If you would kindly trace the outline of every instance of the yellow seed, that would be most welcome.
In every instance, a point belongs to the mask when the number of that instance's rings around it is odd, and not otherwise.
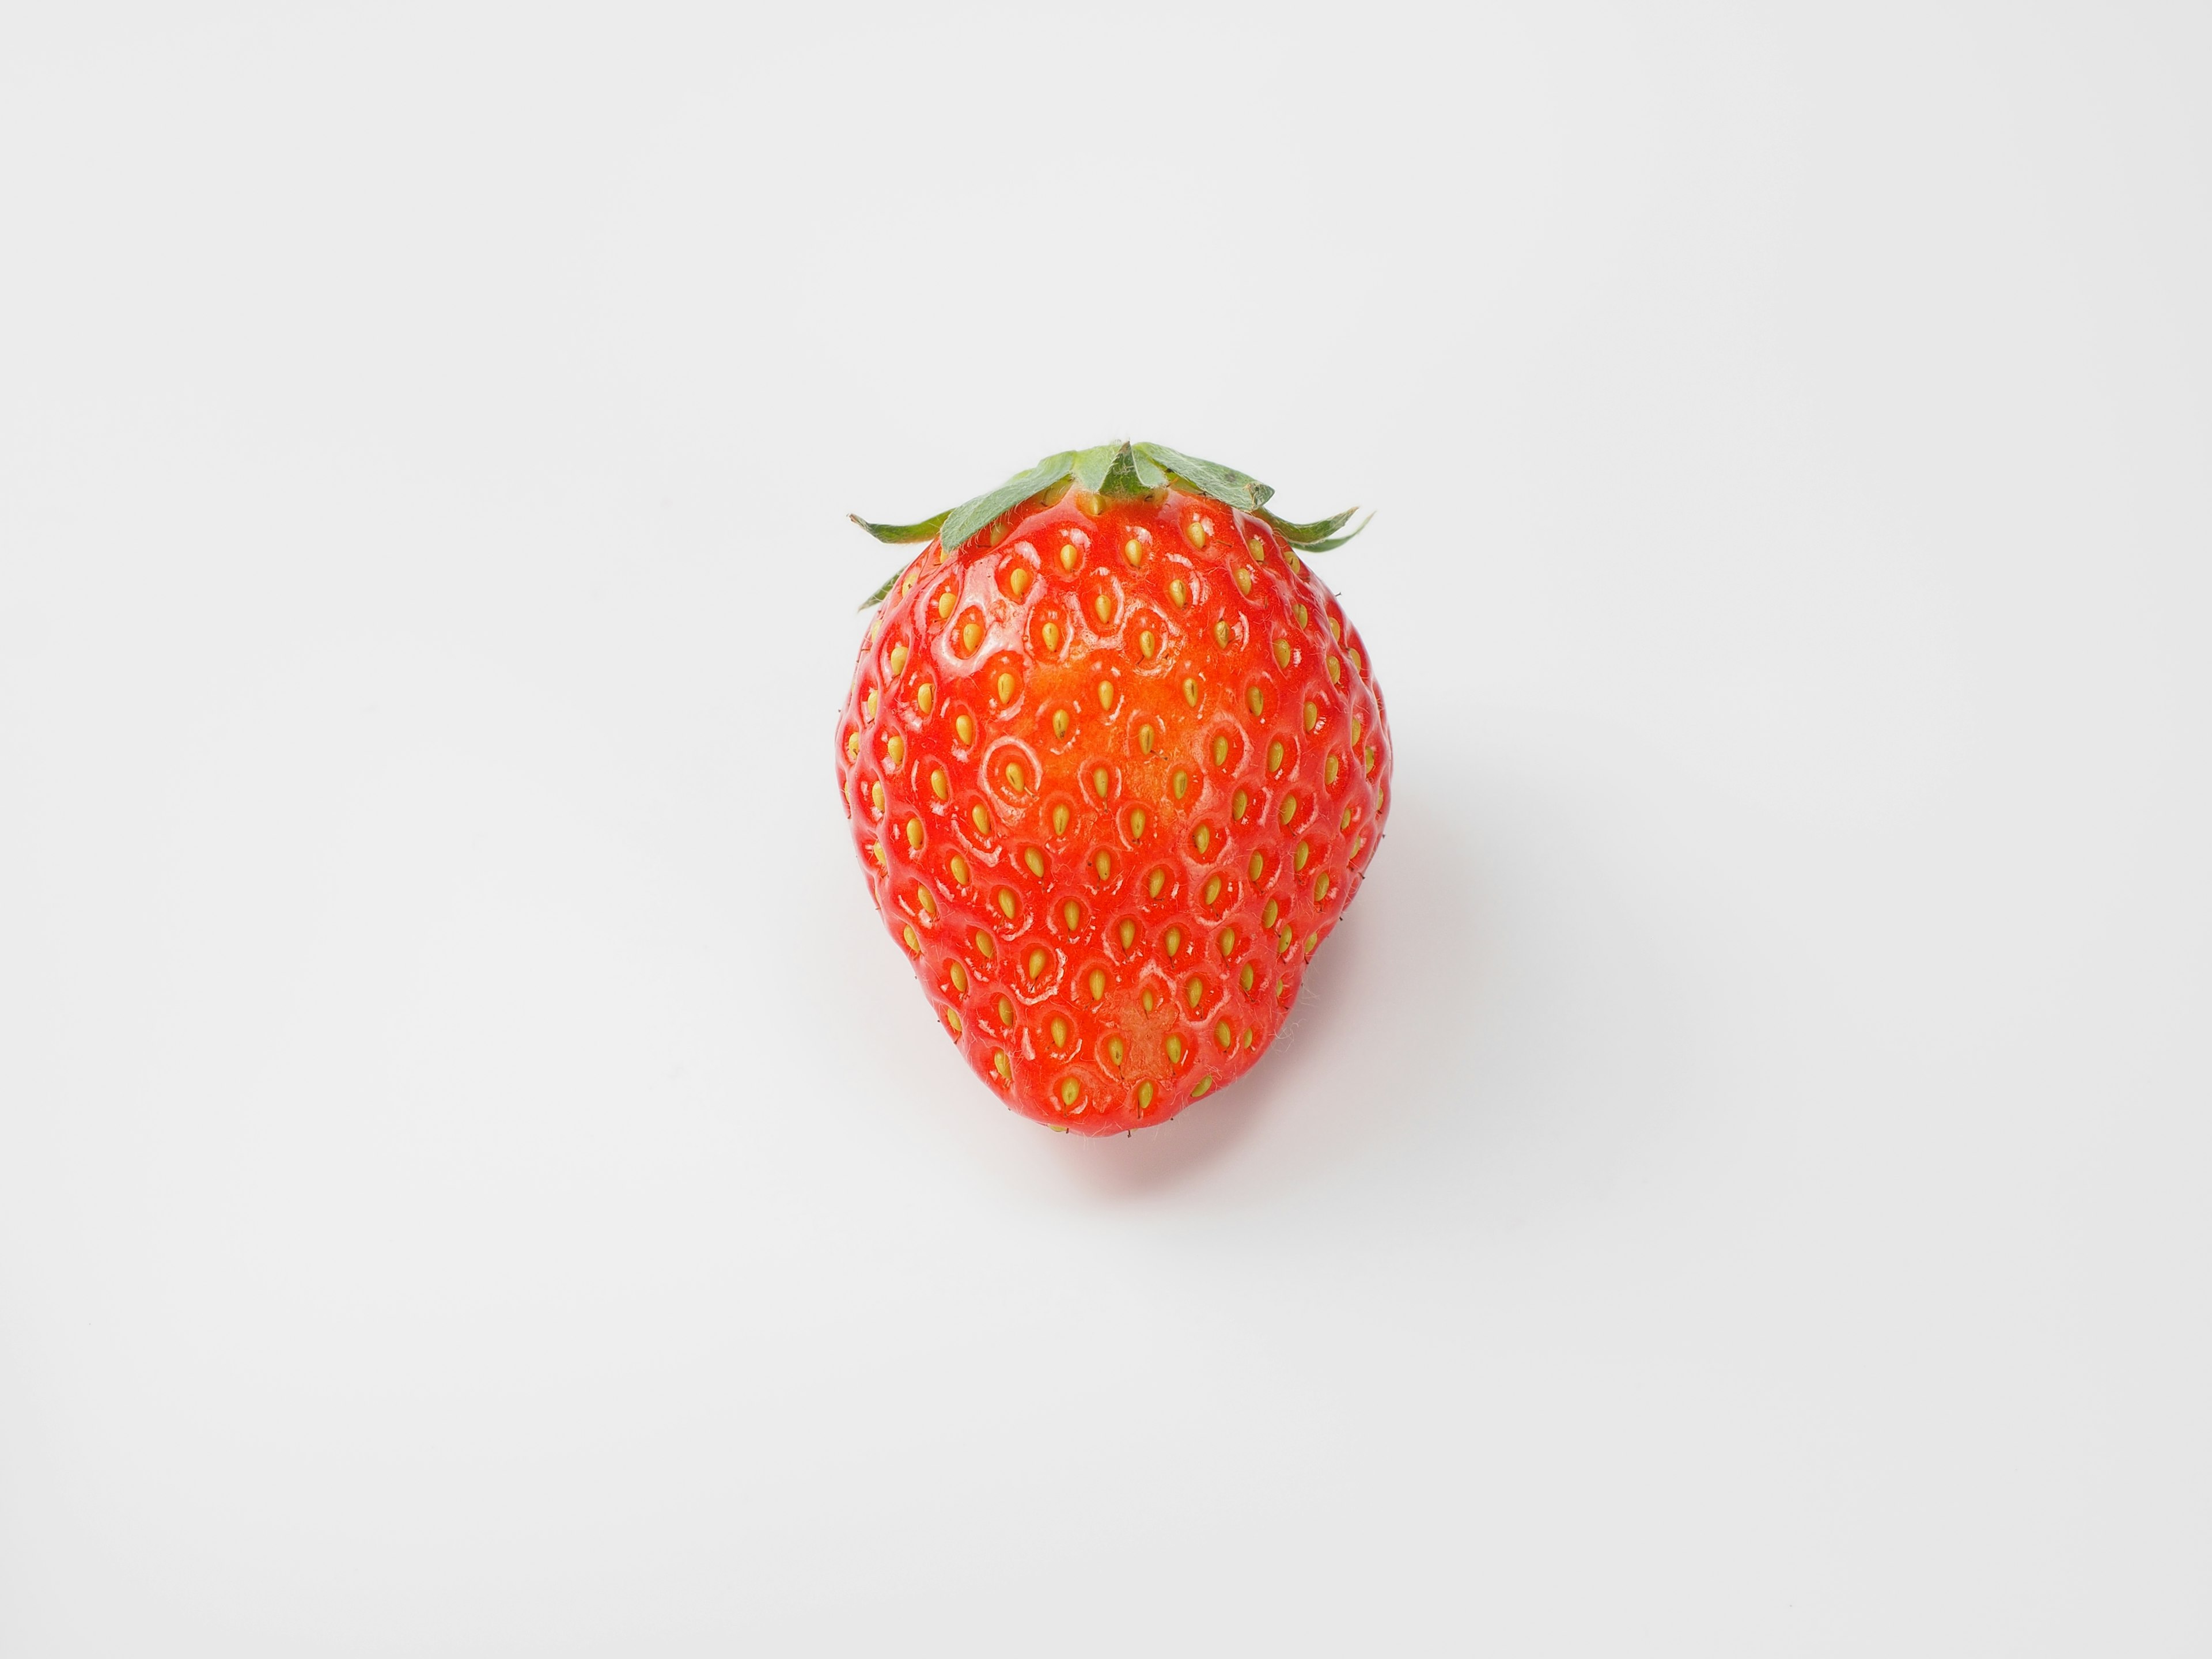
[[[1077,506],[1085,515],[1096,519],[1104,511],[1104,503],[1102,496],[1094,492],[1082,491],[1077,493],[1075,498]]]
[[[1133,537],[1125,543],[1124,550],[1125,557],[1130,565],[1136,566],[1141,562],[1143,549],[1141,543]]]
[[[1218,1046],[1225,1051],[1234,1048],[1235,1034],[1232,1027],[1226,1020],[1218,1022],[1214,1030],[1214,1036]]]
[[[933,683],[925,681],[918,687],[915,696],[917,706],[921,713],[926,715],[930,713],[933,706],[935,694]]]
[[[1056,651],[1060,640],[1060,629],[1056,623],[1048,621],[1042,625],[1042,635],[1047,651]]]
[[[1014,1018],[1014,1010],[1010,1000],[1001,994],[995,1001],[995,1009],[998,1020],[1002,1026],[1011,1028]]]
[[[1262,714],[1264,708],[1264,694],[1261,687],[1255,684],[1248,690],[1247,701],[1249,708],[1255,717]]]
[[[1230,645],[1231,630],[1230,623],[1225,620],[1216,621],[1213,630],[1214,636],[1218,644],[1225,648]]]
[[[980,623],[971,621],[963,625],[960,637],[962,647],[964,652],[971,653],[979,647],[983,634]]]
[[[1202,520],[1194,517],[1187,525],[1185,532],[1187,539],[1194,549],[1203,549],[1209,533],[1208,527]]]
[[[1256,1048],[1258,1042],[1256,1032],[1253,1028],[1247,1027],[1243,1035],[1243,1044],[1249,1048]]]
[[[1295,604],[1293,607],[1293,617],[1299,628],[1304,629],[1309,626],[1309,613],[1305,605],[1302,604]]]
[[[1170,783],[1172,793],[1179,800],[1187,795],[1189,785],[1189,775],[1186,769],[1177,769],[1171,774]]]
[[[1121,945],[1126,951],[1133,946],[1135,937],[1135,926],[1133,921],[1124,921],[1119,925],[1118,934]]]
[[[996,677],[995,688],[999,702],[1003,705],[1012,702],[1016,689],[1016,683],[1013,675],[1007,672],[1002,672]]]
[[[933,769],[930,783],[933,794],[941,801],[949,798],[949,777],[942,768]]]
[[[1149,756],[1155,744],[1155,730],[1148,722],[1139,728],[1138,736],[1140,752]]]
[[[1052,729],[1055,738],[1064,738],[1070,727],[1071,717],[1067,710],[1061,709],[1054,711],[1051,720]]]
[[[1310,854],[1310,849],[1307,842],[1301,840],[1294,848],[1293,859],[1295,870],[1302,872],[1305,867]]]
[[[1255,536],[1248,539],[1248,548],[1255,560],[1264,562],[1267,556],[1266,544],[1261,538]]]
[[[1313,731],[1317,726],[1319,719],[1318,705],[1313,701],[1307,701],[1304,706],[1304,715],[1305,729],[1310,732]]]
[[[1072,933],[1079,929],[1081,913],[1079,905],[1070,900],[1063,905],[1063,920],[1065,927]]]
[[[1249,795],[1246,791],[1240,789],[1236,791],[1232,798],[1232,816],[1240,821],[1244,817],[1249,801]]]
[[[916,886],[915,898],[918,908],[926,915],[934,918],[936,907],[933,894],[927,886]]]
[[[1108,1057],[1110,1064],[1118,1069],[1122,1063],[1125,1053],[1125,1048],[1122,1040],[1117,1036],[1109,1039],[1106,1046]]]
[[[962,1034],[963,1028],[963,1020],[957,1010],[948,1008],[945,1010],[945,1017],[951,1032],[957,1037]]]
[[[1352,808],[1348,803],[1340,817],[1340,830],[1349,830],[1352,817]]]
[[[1222,955],[1226,957],[1233,955],[1237,937],[1234,928],[1225,928],[1219,938],[1218,947]]]
[[[1060,561],[1065,571],[1073,572],[1076,568],[1080,558],[1079,550],[1074,544],[1069,543],[1062,545],[1060,550]]]
[[[971,807],[971,820],[979,834],[988,835],[990,822],[985,807],[979,803]]]
[[[1185,994],[1187,1001],[1194,1011],[1199,1006],[1203,999],[1205,988],[1202,981],[1194,975],[1187,984]]]
[[[888,866],[887,854],[881,842],[877,842],[871,844],[870,851],[878,865],[887,869]]]
[[[1110,681],[1102,679],[1097,685],[1097,697],[1102,710],[1110,712],[1115,703],[1115,690]]]
[[[1271,742],[1267,754],[1267,768],[1271,774],[1279,771],[1282,765],[1285,752],[1284,744],[1279,739]]]
[[[908,923],[903,929],[903,938],[908,949],[911,951],[918,953],[921,949],[921,942],[914,927]]]
[[[1292,793],[1285,796],[1279,812],[1279,818],[1282,824],[1286,827],[1296,815],[1297,808],[1297,797]]]
[[[1166,933],[1164,943],[1168,956],[1172,958],[1179,954],[1182,938],[1182,930],[1176,927],[1170,927]]]
[[[895,733],[886,738],[886,755],[889,764],[895,769],[902,765],[905,745],[903,737]]]
[[[923,842],[923,829],[919,818],[910,818],[906,827],[906,835],[910,848],[919,850]]]
[[[1064,1018],[1055,1015],[1049,1023],[1050,1041],[1054,1048],[1064,1047],[1066,1042],[1069,1027]]]
[[[1110,785],[1110,775],[1105,768],[1094,769],[1092,778],[1094,790],[1102,800],[1107,797]]]
[[[1112,611],[1112,603],[1110,594],[1102,592],[1094,598],[1092,611],[1102,625],[1109,620]]]
[[[1154,1010],[1157,1005],[1157,999],[1155,994],[1149,988],[1141,993],[1141,1003],[1144,1012],[1149,1014]]]
[[[1034,876],[1041,878],[1045,875],[1046,868],[1042,855],[1039,850],[1034,848],[1025,848],[1023,856],[1024,864]]]
[[[1238,567],[1234,573],[1234,578],[1241,592],[1249,597],[1251,592],[1254,583],[1252,574],[1249,568]]]
[[[860,737],[857,731],[848,734],[845,746],[848,761],[857,761],[860,750]]]
[[[1011,1065],[1008,1055],[1003,1051],[999,1051],[994,1054],[993,1065],[994,1069],[1002,1079],[1011,1080]]]
[[[1061,804],[1054,808],[1051,819],[1053,830],[1055,835],[1066,835],[1070,821],[1070,812],[1066,805]]]
[[[1148,896],[1158,898],[1167,878],[1167,872],[1163,868],[1157,868],[1150,873],[1147,882]]]
[[[1103,970],[1094,969],[1088,976],[1088,988],[1094,1000],[1103,997],[1106,988],[1106,980]]]
[[[1318,933],[1314,933],[1308,935],[1304,946],[1305,954],[1310,957],[1317,948],[1318,941]]]
[[[1264,854],[1255,850],[1248,863],[1248,873],[1250,878],[1255,881],[1261,878],[1264,870]]]
[[[1029,976],[1033,980],[1042,975],[1050,962],[1048,954],[1041,949],[1033,949],[1027,960],[1026,969]]]
[[[1291,660],[1291,648],[1287,640],[1279,639],[1273,644],[1273,653],[1279,667],[1288,668]]]
[[[1212,762],[1218,767],[1226,763],[1230,750],[1229,740],[1226,736],[1216,736],[1212,749]]]
[[[1095,856],[1094,866],[1098,879],[1103,882],[1109,878],[1112,866],[1109,854],[1102,848]]]
[[[1358,648],[1355,647],[1348,650],[1347,654],[1356,672],[1364,672],[1364,655]]]
[[[885,792],[882,782],[878,780],[871,784],[870,797],[873,811],[878,814],[884,811],[885,801]]]
[[[1129,818],[1130,833],[1133,839],[1141,838],[1144,835],[1148,823],[1148,817],[1142,808],[1132,809]]]
[[[894,644],[889,654],[888,665],[890,674],[895,677],[902,672],[908,657],[908,647],[902,642]]]
[[[1341,676],[1341,661],[1333,654],[1327,657],[1325,660],[1325,669],[1333,684],[1340,683]]]
[[[1294,574],[1303,574],[1303,565],[1298,555],[1295,550],[1285,548],[1284,556],[1286,563]]]
[[[1241,988],[1249,994],[1254,988],[1255,977],[1254,968],[1248,963],[1241,969],[1239,977]]]
[[[1271,898],[1264,908],[1262,915],[1262,923],[1264,927],[1272,930],[1275,926],[1279,915],[1279,906],[1277,901]]]
[[[948,586],[937,596],[935,606],[940,621],[949,620],[956,601],[956,593],[953,588]]]
[[[1319,903],[1325,899],[1329,890],[1329,878],[1325,871],[1316,875],[1314,889],[1316,903]]]
[[[1325,765],[1325,784],[1332,787],[1336,782],[1340,771],[1340,757],[1334,753],[1326,757]]]
[[[1031,581],[1031,573],[1024,567],[1018,566],[1009,574],[1008,586],[1013,596],[1018,599],[1023,597]]]
[[[1155,1087],[1149,1080],[1139,1084],[1137,1092],[1138,1104],[1139,1112],[1148,1109],[1155,1096]]]
[[[965,859],[957,854],[951,856],[949,865],[950,872],[957,884],[964,887],[969,884],[970,872]]]
[[[1010,789],[1018,793],[1023,789],[1024,781],[1023,769],[1018,762],[1008,762],[1005,769],[1005,777]]]
[[[1199,853],[1202,856],[1209,854],[1212,835],[1210,827],[1201,823],[1194,833],[1194,842]]]
[[[1142,630],[1139,636],[1139,643],[1141,654],[1148,659],[1156,653],[1158,642],[1156,635],[1149,630]]]
[[[872,687],[865,696],[862,705],[865,720],[871,722],[876,718],[879,704],[878,693]]]
[[[978,952],[988,960],[995,957],[995,944],[988,933],[978,929],[974,935],[974,945]]]
[[[1188,584],[1179,576],[1170,580],[1168,590],[1171,600],[1179,608],[1185,606],[1188,604],[1189,593]]]
[[[919,569],[909,569],[901,585],[899,591],[902,597],[910,594],[918,581],[920,574]]]
[[[1364,748],[1364,770],[1371,775],[1375,769],[1376,762],[1376,750],[1374,744],[1369,744]]]
[[[1341,641],[1342,631],[1340,619],[1333,614],[1325,618],[1332,636]]]
[[[1364,717],[1356,714],[1351,717],[1350,730],[1351,740],[1354,745],[1359,744],[1364,727]]]
[[[972,717],[963,712],[955,718],[955,732],[957,740],[963,745],[973,742],[975,735],[975,726]]]
[[[1203,891],[1203,902],[1210,907],[1218,901],[1222,887],[1222,878],[1217,874],[1209,879]]]
[[[1016,915],[1018,908],[1017,896],[1009,889],[1001,887],[995,894],[994,901],[1000,912],[1010,920]]]
[[[957,991],[965,994],[969,985],[969,976],[963,965],[956,961],[950,964],[949,976]]]
[[[1170,1035],[1166,1041],[1166,1050],[1171,1063],[1179,1064],[1183,1057],[1184,1046],[1179,1035]]]

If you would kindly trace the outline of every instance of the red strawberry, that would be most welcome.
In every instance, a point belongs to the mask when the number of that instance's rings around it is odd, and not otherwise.
[[[1054,455],[988,495],[916,526],[862,526],[884,540],[929,543],[883,591],[837,730],[839,785],[877,905],[969,1064],[1015,1109],[1057,1128],[1102,1135],[1161,1121],[1243,1074],[1288,1016],[1308,963],[1356,892],[1388,815],[1391,749],[1382,702],[1358,635],[1298,555],[1339,545],[1348,514],[1295,526],[1266,510],[1270,490],[1243,474],[1158,446],[1125,444]]]

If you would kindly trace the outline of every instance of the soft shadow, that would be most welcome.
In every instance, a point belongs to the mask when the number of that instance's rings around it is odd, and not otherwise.
[[[1230,1156],[1262,1126],[1303,1104],[1343,1069],[1343,1060],[1367,1050],[1376,1006],[1418,1006],[1428,1020],[1464,1018],[1479,997],[1482,969],[1473,843],[1452,814],[1402,790],[1395,800],[1389,830],[1353,905],[1313,961],[1287,1025],[1259,1065],[1220,1097],[1194,1104],[1165,1124],[1125,1136],[1094,1140],[1055,1136],[1054,1158],[1085,1188],[1108,1197],[1142,1197],[1188,1182],[1234,1161]],[[1372,1097],[1353,1115],[1372,1121]]]

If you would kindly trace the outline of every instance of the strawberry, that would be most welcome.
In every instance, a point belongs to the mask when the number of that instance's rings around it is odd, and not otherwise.
[[[1392,754],[1382,702],[1358,635],[1299,556],[1340,544],[1349,513],[1299,526],[1268,512],[1269,489],[1243,474],[1153,444],[1119,444],[1055,455],[964,506],[909,526],[861,526],[883,540],[928,544],[881,591],[836,732],[838,784],[876,904],[951,1036],[976,1073],[1012,1109],[1055,1128],[1102,1135],[1159,1122],[1242,1076],[1283,1027],[1309,963],[1358,890],[1388,815]]]

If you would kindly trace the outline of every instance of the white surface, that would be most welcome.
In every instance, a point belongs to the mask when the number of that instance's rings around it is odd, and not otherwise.
[[[2212,1063],[2208,550],[2212,550],[2212,35],[2202,9],[1910,7],[1765,21],[1732,9],[1330,9],[880,18],[840,11],[234,13],[203,25],[18,8],[0,41],[0,1653],[49,1656],[1343,1653],[2203,1654],[2212,1643]],[[1254,470],[1299,514],[1364,500],[1382,514],[1328,570],[1371,643],[1401,748],[1392,831],[1279,1055],[1175,1127],[1101,1145],[1049,1135],[997,1110],[939,1036],[851,867],[830,775],[862,592],[892,565],[841,518],[927,513],[1060,446],[1146,434]]]

